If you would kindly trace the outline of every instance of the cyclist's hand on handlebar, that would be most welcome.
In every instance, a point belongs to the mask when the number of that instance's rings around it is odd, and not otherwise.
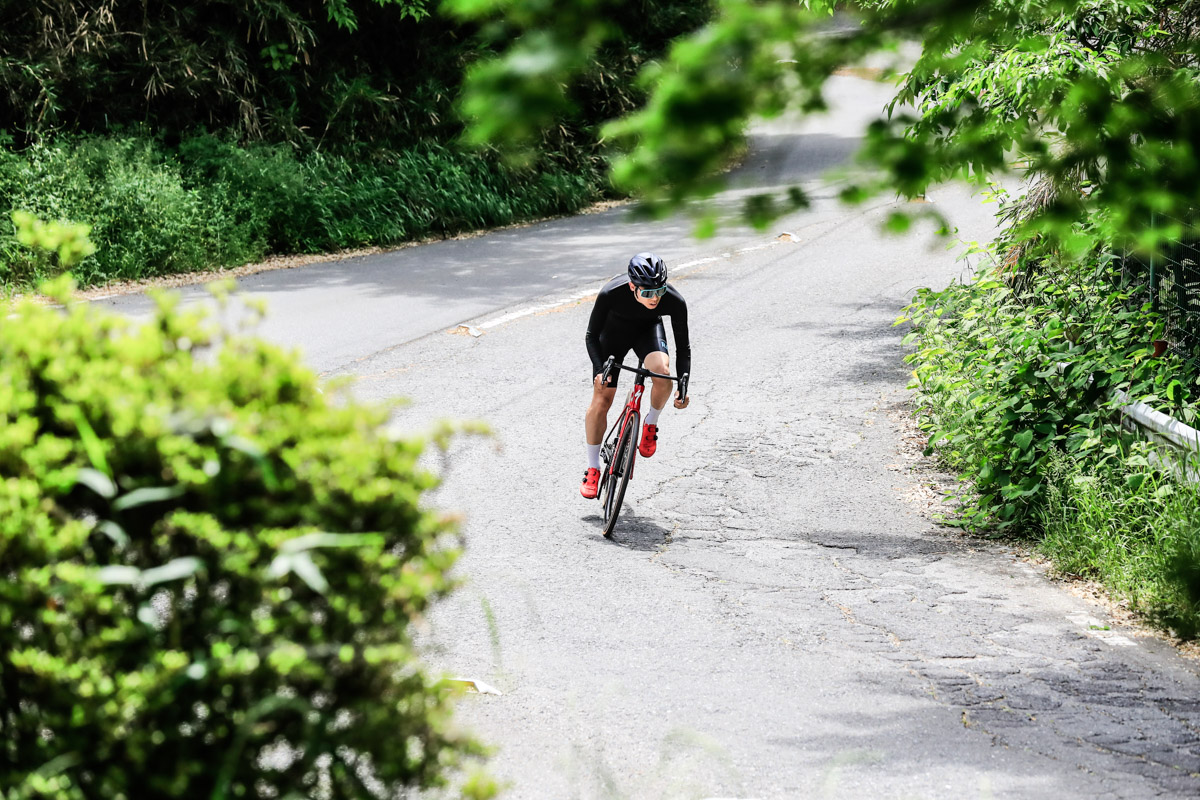
[[[686,408],[690,402],[687,393],[689,382],[689,373],[683,373],[678,380],[678,384],[674,399],[674,404],[675,408],[680,409]]]
[[[599,390],[607,388],[603,381],[603,373],[597,373],[594,378],[593,384],[595,390],[599,391]]]

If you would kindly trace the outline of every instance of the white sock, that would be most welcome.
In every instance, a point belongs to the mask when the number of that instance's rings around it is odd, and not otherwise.
[[[601,444],[592,445],[588,443],[587,447],[588,467],[598,469],[600,468],[600,458]]]
[[[661,408],[656,408],[651,405],[648,411],[645,413],[644,424],[651,425],[657,425],[659,416],[662,410]]]

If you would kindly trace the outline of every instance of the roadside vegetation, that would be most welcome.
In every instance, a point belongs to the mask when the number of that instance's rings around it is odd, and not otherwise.
[[[929,435],[927,448],[962,480],[954,514],[943,521],[979,533],[1029,538],[1063,575],[1097,580],[1136,611],[1187,639],[1200,634],[1200,490],[1195,463],[1170,450],[1159,450],[1122,425],[1121,406],[1132,397],[1193,425],[1197,418],[1194,364],[1162,348],[1163,322],[1145,299],[1145,285],[1122,274],[1120,260],[1107,253],[1067,259],[1053,252],[1032,258],[1004,235],[984,252],[973,279],[938,291],[922,289],[900,319],[913,327],[904,340],[917,348],[910,354],[919,422]]]
[[[671,39],[702,24],[711,12],[710,4],[667,0],[622,5],[612,12],[626,34],[613,40],[586,66],[582,83],[570,92],[571,107],[521,161],[503,159],[492,149],[463,149],[457,104],[464,72],[487,54],[504,31],[441,15],[430,0],[354,0],[309,4],[199,2],[167,5],[154,15],[132,0],[58,0],[9,8],[0,42],[0,288],[25,291],[62,268],[18,242],[10,211],[89,225],[96,251],[74,268],[76,281],[85,286],[249,263],[268,255],[329,252],[358,247],[387,245],[569,213],[613,193],[603,172],[598,123],[638,106],[645,94],[633,81],[639,65],[660,55]]]
[[[426,440],[392,437],[385,430],[390,410],[324,391],[295,355],[215,324],[205,311],[179,309],[171,295],[159,295],[152,318],[141,324],[72,298],[69,277],[43,286],[58,307],[23,300],[0,325],[0,583],[0,796],[6,800],[83,800],[91,798],[396,798],[419,788],[455,787],[454,797],[492,797],[496,786],[477,770],[482,747],[456,729],[450,715],[455,686],[425,671],[409,638],[427,608],[454,586],[448,573],[459,552],[453,522],[421,502],[436,479],[418,465]],[[92,250],[82,228],[18,218],[19,236],[71,266]]]
[[[1197,4],[1113,4],[1093,2],[1071,14],[1056,10],[1024,21],[1016,42],[999,45],[971,38],[946,44],[974,51],[974,63],[954,76],[912,70],[900,98],[920,105],[923,119],[911,131],[953,149],[985,136],[1012,147],[1025,129],[1042,134],[1052,155],[1035,154],[1022,197],[1000,197],[1007,228],[978,258],[974,279],[939,292],[922,291],[908,310],[918,412],[930,435],[929,445],[963,480],[959,514],[952,522],[974,529],[1029,537],[1063,574],[1095,579],[1147,617],[1189,639],[1200,633],[1200,527],[1196,513],[1200,490],[1190,479],[1182,454],[1157,450],[1123,427],[1119,407],[1130,399],[1144,402],[1188,424],[1198,420],[1196,362],[1168,347],[1164,317],[1156,311],[1146,273],[1128,268],[1127,258],[1156,251],[1185,232],[1173,212],[1191,219],[1193,199],[1164,175],[1161,187],[1145,184],[1151,169],[1174,163],[1193,173],[1195,156],[1158,137],[1179,120],[1157,117],[1145,97],[1152,91],[1196,98],[1195,58],[1178,50],[1200,14]],[[977,106],[987,117],[939,129],[948,112],[965,104]]]

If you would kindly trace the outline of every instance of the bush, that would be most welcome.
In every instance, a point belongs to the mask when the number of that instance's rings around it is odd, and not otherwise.
[[[397,797],[409,786],[439,786],[478,748],[450,728],[448,687],[424,675],[405,631],[450,586],[446,573],[456,557],[448,522],[420,505],[435,479],[417,467],[423,444],[384,435],[387,409],[327,400],[295,357],[254,339],[226,336],[197,312],[183,313],[161,295],[152,321],[140,326],[68,299],[59,287],[63,310],[24,303],[0,322],[0,774],[0,798],[48,798]]]
[[[266,145],[240,147],[219,137],[205,134],[184,139],[179,148],[182,181],[201,195],[208,217],[214,221],[208,240],[214,252],[216,263],[230,263],[258,258],[269,252],[302,252],[309,249],[305,234],[315,227],[315,212],[310,197],[317,189],[294,152],[282,146]]]
[[[355,158],[318,152],[301,157],[279,146],[238,147],[209,135],[186,140],[179,149],[187,181],[224,215],[245,221],[271,252],[319,252],[373,245],[385,245],[572,212],[596,197],[597,175],[581,176],[549,166],[541,170],[515,170],[488,158],[429,143],[384,156],[368,153]]]
[[[0,163],[0,204],[8,210],[25,210],[45,219],[68,219],[89,224],[100,252],[78,265],[75,276],[86,285],[201,269],[207,265],[209,253],[202,239],[207,220],[199,195],[182,187],[178,167],[150,141],[128,138],[86,138],[61,146],[37,145],[22,157],[9,153]],[[50,277],[36,268],[36,255],[26,251],[10,262],[8,281],[18,283]]]
[[[1073,263],[1047,263],[1021,281],[996,271],[982,273],[976,280],[937,291],[922,289],[906,312],[915,328],[904,341],[919,341],[919,349],[906,358],[914,367],[916,398],[923,426],[931,432],[929,444],[967,483],[960,523],[971,527],[1033,525],[1046,498],[1045,471],[1052,453],[1063,452],[1077,457],[1091,470],[1102,471],[1130,456],[1133,436],[1120,427],[1114,389],[1123,389],[1136,398],[1182,410],[1190,392],[1173,374],[1179,365],[1170,358],[1151,359],[1153,341],[1161,334],[1161,323],[1148,308],[1132,300],[1138,287],[1122,286],[1120,272],[1109,258]]]
[[[24,210],[44,219],[72,220],[90,225],[99,251],[75,268],[76,279],[87,286],[248,263],[270,254],[315,253],[367,246],[381,246],[574,212],[599,196],[597,173],[581,174],[550,162],[535,170],[505,167],[498,160],[432,143],[389,154],[331,155],[319,152],[302,155],[281,145],[238,146],[217,136],[206,134],[184,139],[176,151],[139,137],[82,138],[35,146],[20,154],[0,148],[0,211]],[[17,245],[13,230],[0,223],[0,281],[12,288],[28,288],[56,273],[37,254]]]

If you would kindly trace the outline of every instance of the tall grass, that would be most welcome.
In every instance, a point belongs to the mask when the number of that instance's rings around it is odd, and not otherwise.
[[[1133,608],[1187,639],[1200,634],[1200,486],[1136,463],[1127,471],[1091,472],[1066,455],[1056,454],[1048,468],[1048,499],[1040,514],[1044,535],[1038,547],[1064,573],[1093,578],[1103,583],[1114,596],[1126,598]]]
[[[311,253],[374,245],[380,246],[574,212],[599,196],[600,179],[596,173],[582,174],[550,162],[534,170],[513,170],[489,158],[433,143],[386,155],[334,156],[318,153],[301,155],[284,146],[240,147],[212,135],[198,135],[171,149],[142,136],[90,137],[39,145],[18,153],[0,149],[0,282],[9,288],[25,288],[56,270],[55,265],[17,243],[8,212],[25,209],[44,219],[63,219],[90,224],[97,252],[73,271],[84,286],[253,262],[269,254]]]

